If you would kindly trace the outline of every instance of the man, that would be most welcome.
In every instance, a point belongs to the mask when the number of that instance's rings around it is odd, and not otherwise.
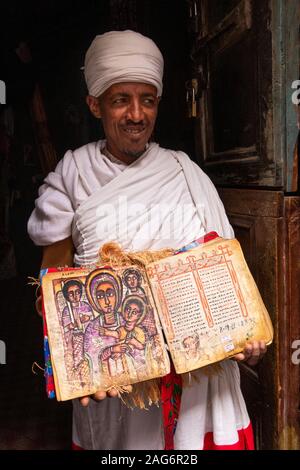
[[[163,60],[161,53],[152,40],[132,31],[117,31],[96,37],[87,52],[85,60],[85,76],[89,93],[87,103],[94,116],[102,119],[106,140],[83,146],[74,152],[68,151],[55,170],[46,179],[29,222],[29,233],[36,244],[44,246],[43,267],[67,264],[88,265],[96,262],[99,248],[106,241],[117,241],[125,249],[140,250],[170,247],[177,249],[213,230],[223,237],[232,238],[233,232],[214,186],[202,170],[183,153],[160,148],[158,144],[150,142],[156,119],[162,90]],[[197,379],[183,389],[174,443],[175,449],[240,448],[253,447],[251,426],[239,385],[239,374],[236,362],[228,360],[221,363],[221,373],[209,375],[197,370]],[[89,396],[74,402],[73,442],[84,449],[164,449],[165,441],[161,409],[153,406],[147,411],[126,409],[118,398],[104,399],[107,394],[100,390],[90,401]],[[265,351],[265,344],[252,343],[237,358],[255,364]]]

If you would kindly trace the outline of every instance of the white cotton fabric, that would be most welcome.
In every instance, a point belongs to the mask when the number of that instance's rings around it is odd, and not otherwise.
[[[53,173],[46,178],[28,225],[30,237],[39,245],[47,245],[72,235],[76,250],[75,261],[77,265],[91,264],[96,259],[99,245],[112,239],[122,244],[123,248],[135,250],[151,248],[157,249],[171,246],[177,248],[214,229],[223,237],[232,238],[233,232],[215,188],[204,172],[183,153],[162,149],[156,144],[150,144],[146,152],[135,162],[129,166],[117,161],[113,162],[100,151],[106,142],[100,141],[83,147],[74,152],[68,151]],[[215,443],[219,445],[229,445],[238,442],[238,430],[247,428],[250,422],[240,388],[238,365],[233,361],[228,360],[221,363],[221,372],[208,377],[198,370],[199,383],[192,381],[190,386],[183,389],[180,414],[175,435],[175,449],[202,449],[205,432],[213,432]],[[148,411],[126,409],[119,400],[114,398],[97,403],[93,401],[84,409],[76,399],[73,404],[73,442],[86,449],[130,450],[147,449],[158,450],[164,448],[164,440],[161,409],[152,405]],[[155,224],[152,219],[158,209],[155,204],[163,201],[166,206],[164,216]],[[178,207],[184,210],[190,205],[192,209],[185,219],[181,219]],[[128,201],[127,216],[119,202],[120,196]],[[154,233],[149,237],[145,228],[151,221]],[[174,231],[168,234],[171,219]]]
[[[92,264],[96,259],[99,247],[109,239],[119,242],[126,249],[158,249],[164,246],[177,248],[211,230],[221,231],[226,238],[233,237],[233,231],[225,215],[224,209],[215,188],[205,173],[182,152],[175,152],[163,149],[157,144],[151,143],[145,153],[135,162],[128,166],[121,162],[113,162],[100,151],[105,145],[105,141],[99,141],[82,147],[74,152],[68,151],[55,170],[48,175],[35,203],[36,207],[29,220],[28,231],[35,244],[45,246],[56,242],[72,235],[76,250],[75,261],[77,265]],[[151,222],[151,228],[146,227]]]
[[[197,381],[193,381],[190,386],[185,387],[182,395],[180,412],[175,434],[174,439],[174,447],[178,450],[188,450],[203,449],[204,443],[204,437],[206,433],[213,432],[213,439],[215,444],[221,446],[236,444],[239,440],[238,430],[246,429],[250,423],[244,399],[241,393],[240,386],[240,375],[237,363],[230,360],[220,362],[221,371],[216,374],[209,376],[199,370],[192,374],[197,376]]]
[[[126,82],[135,82],[151,84],[155,86],[157,90],[157,96],[162,96],[162,82],[164,63],[162,55],[156,44],[151,39],[133,31],[127,30],[125,31],[111,31],[95,37],[88,50],[85,57],[84,72],[89,94],[92,96],[98,97],[112,85],[117,83]]]

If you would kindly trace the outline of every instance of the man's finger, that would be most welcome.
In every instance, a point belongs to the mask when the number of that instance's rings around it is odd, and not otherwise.
[[[80,402],[83,407],[87,407],[89,403],[90,400],[88,396],[84,397],[83,397],[79,399]]]
[[[260,354],[260,345],[258,341],[253,341],[252,346],[252,352],[251,357],[255,358],[259,358]]]
[[[106,392],[102,391],[97,391],[92,397],[93,399],[97,401],[101,401],[106,398],[107,395]]]
[[[246,343],[245,347],[243,352],[245,356],[245,359],[250,358],[253,353],[253,343]]]
[[[260,343],[260,352],[263,356],[266,353],[267,349],[267,347],[265,341],[262,340],[258,343]]]
[[[235,355],[231,358],[237,361],[244,361],[245,359],[245,354],[243,353],[239,353]]]
[[[107,392],[108,396],[114,398],[112,397],[116,397],[118,396],[118,392],[117,390],[113,388],[114,389],[112,389]]]

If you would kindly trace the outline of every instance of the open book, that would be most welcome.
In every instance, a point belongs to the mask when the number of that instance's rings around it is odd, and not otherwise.
[[[248,268],[238,241],[223,239],[212,233],[208,242],[198,240],[180,250],[176,254],[148,264],[144,268],[134,265],[119,267],[103,266],[91,269],[72,268],[43,270],[41,276],[46,338],[49,342],[51,361],[47,360],[48,368],[52,367],[57,400],[65,400],[90,394],[100,389],[105,390],[113,386],[123,386],[163,376],[169,373],[170,367],[168,351],[177,373],[184,373],[217,362],[241,352],[248,340],[263,340],[269,345],[273,338],[273,330],[271,322],[256,285]]]

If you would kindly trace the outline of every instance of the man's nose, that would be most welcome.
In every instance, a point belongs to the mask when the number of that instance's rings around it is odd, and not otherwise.
[[[108,296],[106,294],[105,297],[105,303],[106,305],[110,305],[110,300]]]
[[[130,103],[129,107],[128,108],[128,119],[129,119],[136,123],[142,121],[144,118],[144,112],[143,107],[138,99],[133,99]]]

